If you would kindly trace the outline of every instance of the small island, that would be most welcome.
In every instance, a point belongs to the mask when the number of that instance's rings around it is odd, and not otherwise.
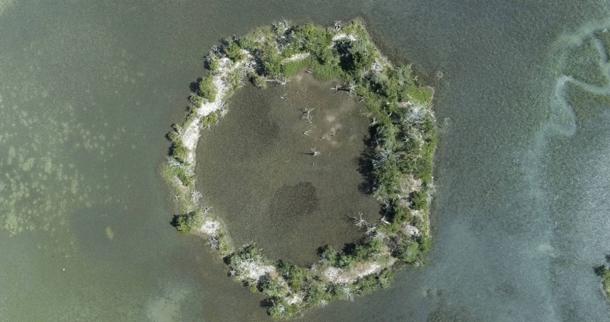
[[[337,299],[349,299],[389,285],[394,272],[405,265],[419,265],[430,246],[430,207],[433,191],[433,159],[437,142],[436,123],[432,107],[434,88],[421,84],[410,65],[393,65],[379,50],[373,42],[362,21],[357,19],[346,23],[338,22],[328,27],[311,24],[292,25],[284,21],[257,29],[243,36],[225,39],[205,57],[206,75],[193,84],[189,111],[182,123],[173,125],[167,136],[171,143],[168,157],[161,172],[171,188],[178,210],[171,223],[180,232],[196,234],[206,239],[228,267],[229,275],[252,290],[265,295],[264,305],[271,316],[278,319],[294,317],[306,309],[323,305]],[[379,222],[371,223],[360,217],[354,218],[356,226],[363,231],[362,237],[340,249],[322,245],[318,250],[319,260],[306,267],[267,257],[255,244],[235,245],[225,224],[205,203],[195,183],[195,151],[203,130],[215,125],[227,111],[227,101],[233,93],[248,81],[260,88],[283,85],[300,72],[310,72],[317,80],[338,80],[342,85],[335,90],[348,92],[366,105],[366,117],[370,120],[368,144],[364,154],[367,182],[372,193],[381,206]]]

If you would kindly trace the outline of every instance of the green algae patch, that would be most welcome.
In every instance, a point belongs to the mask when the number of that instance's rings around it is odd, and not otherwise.
[[[196,234],[206,239],[228,267],[229,275],[255,292],[266,295],[263,305],[272,317],[280,319],[297,316],[307,309],[320,306],[337,299],[350,299],[390,285],[394,272],[402,266],[422,264],[430,243],[429,213],[433,190],[432,164],[437,141],[436,122],[432,108],[434,89],[421,83],[408,65],[393,65],[377,48],[360,19],[344,23],[338,22],[328,27],[311,24],[295,25],[284,22],[258,28],[243,36],[224,40],[205,57],[206,75],[191,86],[190,107],[184,122],[173,125],[167,136],[171,145],[162,173],[170,187],[180,213],[173,216],[172,224],[179,232]],[[369,191],[382,205],[378,222],[370,223],[361,216],[353,218],[355,226],[363,232],[361,237],[338,250],[322,244],[318,250],[319,260],[308,266],[300,266],[278,259],[271,259],[255,244],[235,246],[227,226],[202,201],[202,195],[195,185],[195,150],[203,129],[220,122],[227,111],[227,99],[247,81],[260,88],[283,85],[302,72],[311,73],[317,80],[335,80],[341,83],[335,90],[347,92],[365,104],[365,115],[369,120],[369,134],[361,168]],[[311,156],[315,158],[317,151],[312,151]]]

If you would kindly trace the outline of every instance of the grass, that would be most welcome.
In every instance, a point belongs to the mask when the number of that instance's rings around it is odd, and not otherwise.
[[[304,59],[295,61],[291,61],[283,64],[282,67],[282,71],[285,77],[289,78],[308,68],[310,68],[312,64],[312,59],[308,57]]]
[[[408,99],[417,103],[424,106],[430,106],[434,92],[431,87],[420,87],[412,85],[407,88],[406,94]]]

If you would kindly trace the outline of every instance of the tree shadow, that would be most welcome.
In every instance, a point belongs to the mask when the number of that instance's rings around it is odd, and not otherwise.
[[[602,277],[605,273],[607,271],[607,267],[604,265],[601,265],[593,267],[593,270],[596,275]]]
[[[190,88],[191,92],[196,93],[199,91],[199,84],[202,82],[203,78],[199,77],[197,79],[189,84],[189,90]]]
[[[368,134],[363,141],[365,148],[362,153],[358,159],[358,171],[361,175],[363,180],[359,185],[358,188],[361,193],[367,194],[371,195],[374,191],[376,182],[374,173],[373,160],[375,156],[375,147],[376,127],[371,125],[368,129]]]

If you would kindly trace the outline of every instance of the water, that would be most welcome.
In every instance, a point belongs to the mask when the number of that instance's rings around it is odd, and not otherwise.
[[[277,86],[262,90],[248,86],[231,99],[229,112],[219,125],[204,134],[198,149],[198,164],[199,184],[213,212],[223,218],[237,243],[242,244],[254,241],[273,258],[280,258],[304,265],[317,261],[316,248],[329,243],[337,249],[363,235],[355,226],[351,217],[358,217],[360,212],[372,222],[379,219],[380,206],[371,195],[359,192],[363,179],[358,171],[359,163],[368,129],[368,119],[362,115],[364,107],[346,94],[329,90],[336,85],[332,82],[316,82],[310,74],[302,73],[284,87]],[[320,153],[316,156],[311,155],[311,148]],[[307,110],[312,121],[307,120]]]
[[[265,321],[258,298],[227,277],[223,265],[207,251],[204,241],[179,235],[168,225],[171,201],[157,171],[168,143],[162,138],[170,123],[183,117],[187,84],[200,75],[201,57],[220,37],[240,33],[280,18],[323,23],[363,15],[379,43],[392,58],[408,57],[426,74],[443,71],[435,103],[442,134],[436,165],[437,197],[433,205],[434,245],[426,266],[401,272],[392,288],[351,302],[340,302],[306,314],[306,321],[605,321],[610,315],[591,267],[602,263],[610,248],[608,209],[609,104],[605,99],[575,92],[569,108],[557,104],[552,95],[565,67],[556,59],[566,37],[610,17],[609,5],[603,1],[378,1],[269,1],[65,2],[57,3],[0,0],[0,190],[0,321],[147,321]]]

